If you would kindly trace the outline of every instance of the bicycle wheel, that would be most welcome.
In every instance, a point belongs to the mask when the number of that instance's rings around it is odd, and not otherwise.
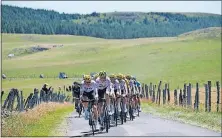
[[[89,113],[89,124],[91,127],[93,135],[94,135],[95,130],[93,118],[91,111]]]
[[[139,118],[139,106],[137,104],[137,115]]]
[[[94,113],[92,112],[91,111],[92,115],[92,127],[91,125],[93,134],[93,136],[96,130],[96,126],[94,117]]]
[[[120,102],[121,110],[120,114],[121,124],[123,124],[124,118],[124,111],[123,104],[124,103]]]
[[[114,116],[115,126],[119,125],[117,124],[118,116],[118,111],[116,103],[114,103]]]
[[[134,118],[133,115],[133,110],[131,105],[129,105],[129,111],[130,119],[132,122]]]
[[[107,107],[105,107],[104,114],[104,121],[106,122],[104,122],[106,130],[107,134],[108,133],[109,125],[109,119],[108,115],[109,117]]]

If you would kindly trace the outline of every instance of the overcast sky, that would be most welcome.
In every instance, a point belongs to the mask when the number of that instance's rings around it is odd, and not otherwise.
[[[28,7],[36,9],[49,9],[57,11],[61,13],[63,12],[68,13],[91,13],[95,11],[98,12],[106,12],[123,11],[127,11],[156,12],[199,12],[212,13],[221,14],[221,1],[2,1],[2,4],[13,5],[21,7]]]

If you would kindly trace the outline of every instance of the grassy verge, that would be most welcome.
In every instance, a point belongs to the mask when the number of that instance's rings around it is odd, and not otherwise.
[[[3,120],[5,122],[2,126],[2,136],[49,136],[51,133],[55,128],[57,124],[62,122],[64,116],[68,114],[73,111],[73,105],[71,104],[47,103],[49,104],[43,104],[37,107],[32,110],[15,115]]]
[[[219,132],[221,132],[221,117],[222,113],[213,112],[207,113],[209,112],[198,111],[200,112],[193,111],[193,109],[188,109],[175,106],[171,105],[163,105],[159,106],[156,104],[149,102],[143,100],[142,107],[144,111],[160,117],[163,118],[179,121],[185,123],[186,123],[213,130]]]

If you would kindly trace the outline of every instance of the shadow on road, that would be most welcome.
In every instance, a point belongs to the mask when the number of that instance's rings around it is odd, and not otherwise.
[[[85,134],[75,135],[77,136],[71,136],[74,137],[88,137],[93,136],[92,130],[83,132],[80,132]],[[101,131],[97,130],[94,132],[94,136],[101,134],[107,133],[105,131]]]

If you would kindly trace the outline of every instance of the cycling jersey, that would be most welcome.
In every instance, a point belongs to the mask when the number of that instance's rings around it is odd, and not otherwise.
[[[72,91],[75,93],[80,93],[80,86],[76,86],[72,85]]]
[[[134,86],[134,82],[131,78],[131,80],[129,80],[129,86],[132,87]]]
[[[127,84],[125,80],[123,79],[119,81],[120,89],[122,94],[127,94],[128,93],[127,90]]]
[[[106,88],[107,88],[110,93],[111,91],[111,81],[107,76],[105,80],[106,81],[101,81],[100,77],[99,76],[96,80],[96,82],[98,90],[102,90]]]
[[[88,93],[92,91],[97,92],[97,86],[95,81],[91,80],[91,83],[88,84],[84,83],[84,81],[81,82],[81,92],[85,92]]]
[[[116,81],[115,79],[113,83],[111,80],[112,86],[114,89],[115,90],[120,90],[120,85],[118,80],[116,78]]]
[[[78,98],[80,97],[80,86],[76,86],[76,88],[73,84],[72,89],[72,96]]]
[[[139,87],[141,86],[140,82],[138,81],[134,81],[136,82],[136,86]]]

